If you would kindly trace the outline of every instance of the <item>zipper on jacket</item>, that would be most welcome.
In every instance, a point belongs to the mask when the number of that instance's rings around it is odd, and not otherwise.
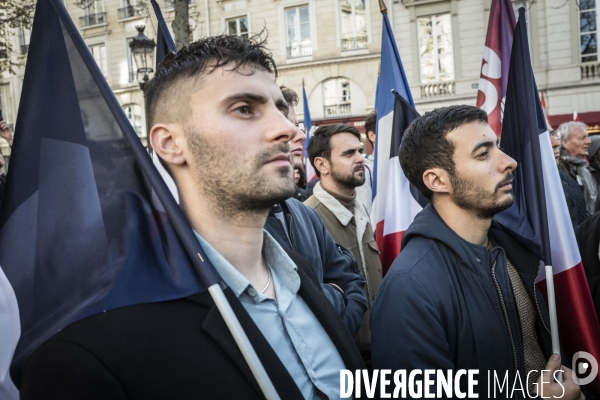
[[[507,326],[512,348],[515,372],[516,375],[519,371],[518,366],[516,347],[514,341],[506,307],[501,290],[495,275],[495,271],[496,261],[494,261],[491,268],[492,278],[498,294],[503,312],[505,321]]]

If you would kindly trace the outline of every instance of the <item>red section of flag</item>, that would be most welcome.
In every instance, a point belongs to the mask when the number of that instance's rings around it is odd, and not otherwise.
[[[554,282],[556,297],[557,314],[560,339],[570,364],[572,355],[579,351],[585,351],[593,355],[600,364],[600,342],[597,336],[599,325],[594,306],[590,296],[587,281],[582,263],[581,262],[575,266],[565,271],[554,275]],[[593,382],[588,385],[595,393],[600,393],[600,379],[596,378]],[[538,286],[547,301],[546,281],[538,282]],[[563,365],[567,361],[563,360]]]
[[[510,0],[492,0],[482,64],[477,97],[476,106],[482,108],[488,115],[489,124],[497,136],[501,136],[501,125],[503,114],[503,107],[507,83],[512,41],[514,35],[515,17]]]
[[[385,221],[381,221],[376,226],[376,240],[378,247],[380,250],[380,258],[382,265],[383,276],[385,276],[391,265],[400,252],[402,240],[405,231],[390,233],[384,236],[384,225]]]

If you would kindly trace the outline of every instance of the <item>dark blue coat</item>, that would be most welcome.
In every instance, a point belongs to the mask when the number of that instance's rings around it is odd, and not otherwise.
[[[271,211],[264,228],[275,238],[282,247],[293,250],[300,254],[314,270],[320,282],[324,293],[339,313],[352,336],[356,335],[361,325],[363,316],[367,309],[367,302],[364,290],[365,281],[361,276],[355,260],[347,250],[334,242],[317,213],[312,209],[293,199],[289,199],[281,204],[284,212],[291,238],[289,240],[280,221]],[[328,284],[333,283],[342,289],[343,293]]]
[[[492,249],[472,244],[462,239],[446,225],[432,206],[428,205],[415,219],[404,236],[401,253],[394,262],[383,281],[374,303],[371,316],[373,369],[439,369],[443,370],[479,369],[477,390],[480,398],[488,398],[487,371],[496,371],[502,380],[508,370],[508,382],[512,388],[517,368],[525,386],[523,342],[519,317],[507,270],[506,258],[510,259],[517,270],[536,308],[536,329],[539,343],[547,360],[551,354],[551,342],[548,313],[540,293],[535,286],[540,260],[509,235],[500,225],[493,223],[490,232],[498,245]],[[508,398],[506,390],[501,395],[498,391],[495,398]],[[515,392],[522,398],[522,392]]]

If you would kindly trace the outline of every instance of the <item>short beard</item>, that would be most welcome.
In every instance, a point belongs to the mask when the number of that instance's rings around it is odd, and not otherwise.
[[[355,170],[350,174],[346,174],[338,173],[336,169],[333,166],[333,164],[331,164],[330,172],[331,176],[336,183],[341,186],[345,187],[349,189],[354,189],[364,184],[366,179],[364,173],[364,167],[363,170],[363,177],[361,178],[354,175]]]
[[[482,189],[482,188],[464,180],[450,172],[450,180],[454,190],[453,199],[456,204],[463,209],[473,211],[477,219],[490,219],[497,214],[507,209],[512,205],[514,200],[512,195],[504,201],[494,201],[489,205],[482,204],[482,200],[489,196],[489,193]],[[494,191],[493,196],[497,194],[501,186],[513,179],[513,175],[511,171],[497,186]]]
[[[263,150],[249,159],[243,159],[230,154],[226,149],[222,149],[190,130],[186,129],[186,136],[189,147],[193,154],[198,170],[193,174],[202,194],[209,198],[216,212],[225,218],[234,218],[241,215],[266,213],[273,205],[284,201],[292,196],[295,191],[292,166],[281,167],[274,173],[269,176],[260,173],[266,162],[280,154],[289,152],[289,145],[282,143],[275,145]]]

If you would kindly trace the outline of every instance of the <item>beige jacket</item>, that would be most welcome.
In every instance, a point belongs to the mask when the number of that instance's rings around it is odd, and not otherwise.
[[[369,364],[370,358],[370,334],[369,323],[371,306],[382,280],[382,267],[379,257],[379,250],[376,243],[368,212],[359,200],[355,200],[353,214],[336,199],[324,190],[320,182],[315,185],[313,194],[304,204],[314,209],[320,216],[334,241],[349,250],[356,260],[361,273],[366,282],[365,289],[368,301],[368,310],[364,315],[362,325],[355,339],[364,358],[366,363]]]

